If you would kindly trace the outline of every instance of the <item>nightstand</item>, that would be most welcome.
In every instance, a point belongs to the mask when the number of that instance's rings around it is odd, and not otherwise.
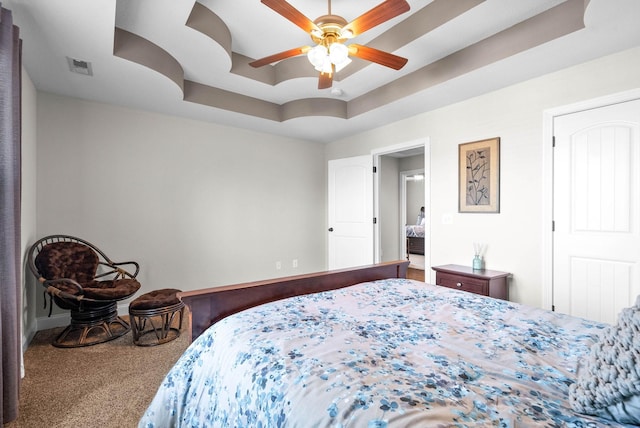
[[[505,272],[484,269],[480,270],[474,270],[470,267],[466,266],[449,264],[451,265],[446,265],[431,267],[436,273],[436,285],[456,289],[500,299],[508,300],[508,286],[507,279],[512,274]]]

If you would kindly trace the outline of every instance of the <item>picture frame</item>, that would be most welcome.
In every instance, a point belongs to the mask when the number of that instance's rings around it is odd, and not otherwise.
[[[488,139],[459,144],[458,156],[459,162],[459,213],[500,213],[500,137]]]

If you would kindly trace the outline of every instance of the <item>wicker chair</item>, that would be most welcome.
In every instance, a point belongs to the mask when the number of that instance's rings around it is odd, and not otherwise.
[[[92,244],[79,238],[63,235],[51,235],[39,240],[30,248],[28,256],[28,266],[39,281],[45,288],[45,309],[47,294],[49,298],[49,317],[54,301],[59,307],[70,311],[71,322],[53,342],[54,346],[68,348],[94,345],[118,338],[131,330],[129,323],[117,315],[117,302],[136,294],[141,284],[135,279],[139,270],[139,265],[132,261],[116,263],[112,261],[100,250]],[[132,273],[121,267],[127,265],[136,270]]]

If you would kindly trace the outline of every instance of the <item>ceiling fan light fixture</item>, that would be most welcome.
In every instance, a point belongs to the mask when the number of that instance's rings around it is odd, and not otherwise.
[[[310,62],[317,70],[321,70],[324,66],[325,60],[328,56],[327,48],[322,45],[318,45],[309,50],[307,56]]]
[[[351,58],[347,58],[339,64],[335,64],[334,62],[334,65],[336,69],[336,73],[343,69],[344,68],[348,65],[351,64]]]
[[[331,73],[340,71],[352,61],[348,56],[349,50],[344,44],[335,42],[331,44],[328,49],[322,44],[320,44],[309,50],[307,54],[308,59],[315,69],[323,73],[331,74]]]
[[[349,57],[345,57],[345,58],[342,62],[338,63],[334,63],[335,68],[335,72],[338,72],[351,63],[352,61]]]
[[[329,46],[329,55],[331,62],[337,65],[343,63],[348,57],[348,48],[344,44],[340,43],[334,43]]]
[[[326,74],[332,75],[333,69],[332,64],[328,56],[325,56],[325,58],[321,66],[322,67],[316,67],[316,70]]]

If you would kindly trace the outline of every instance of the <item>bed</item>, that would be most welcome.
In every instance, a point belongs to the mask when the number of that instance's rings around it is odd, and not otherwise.
[[[406,225],[405,229],[407,244],[407,254],[413,254],[424,255],[425,227],[424,225]]]
[[[397,262],[350,270],[344,270],[184,293],[183,299],[191,309],[193,342],[167,375],[141,419],[139,427],[367,427],[375,428],[417,426],[588,427],[627,426],[614,420],[621,412],[631,414],[626,422],[640,423],[640,405],[632,392],[597,417],[575,412],[572,406],[585,403],[578,368],[591,359],[602,335],[615,327],[404,278],[408,262]],[[625,335],[618,329],[609,338]],[[634,309],[630,312],[631,320],[639,313]],[[626,342],[632,348],[638,337]],[[205,320],[215,323],[206,329]],[[242,295],[253,302],[243,302]]]

